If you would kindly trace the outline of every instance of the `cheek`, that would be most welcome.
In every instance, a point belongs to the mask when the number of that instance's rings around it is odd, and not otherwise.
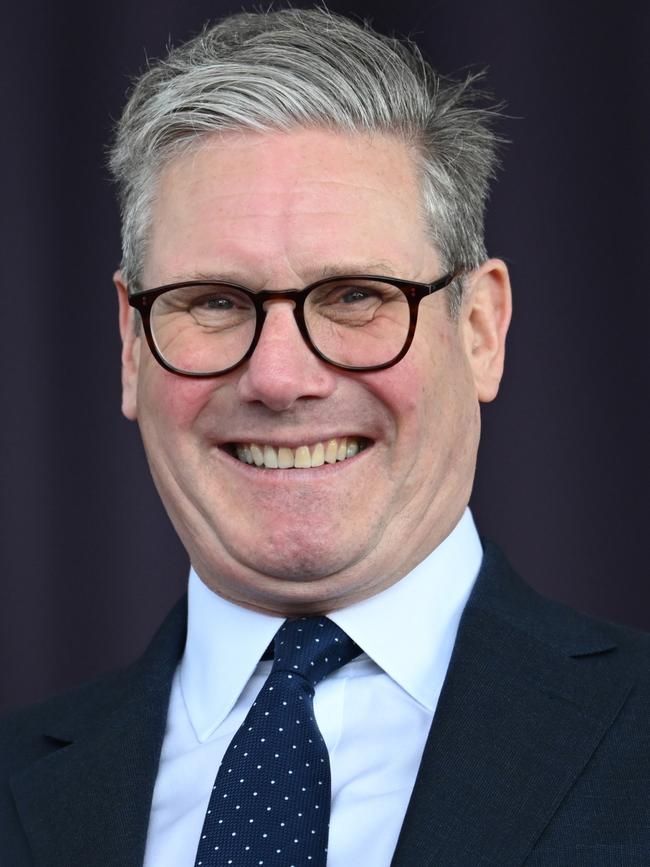
[[[449,327],[427,328],[427,339],[418,335],[409,352],[400,364],[383,372],[375,381],[367,378],[366,383],[389,410],[395,427],[395,434],[400,443],[422,454],[431,446],[442,454],[462,432],[461,428],[467,419],[467,409],[475,403],[471,377],[466,357],[457,334],[449,324]]]
[[[210,380],[191,379],[173,374],[163,369],[152,359],[150,363],[141,366],[138,388],[138,415],[141,425],[149,420],[153,423],[157,432],[176,429],[188,430],[214,390],[214,382]]]
[[[431,328],[428,332],[430,339],[426,340],[418,334],[405,358],[396,366],[381,372],[375,381],[367,380],[369,387],[374,389],[376,395],[389,407],[394,418],[400,427],[413,421],[420,421],[430,416],[432,412],[443,410],[441,404],[448,393],[449,383],[449,367],[460,362],[454,351],[454,346],[445,329],[435,330]]]

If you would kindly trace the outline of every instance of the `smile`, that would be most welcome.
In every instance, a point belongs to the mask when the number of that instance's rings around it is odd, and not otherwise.
[[[279,447],[262,443],[236,443],[228,446],[229,453],[240,461],[267,469],[287,469],[292,468],[303,469],[319,467],[325,464],[333,464],[351,458],[369,446],[369,440],[356,436],[332,438],[307,445],[301,445],[297,448]]]

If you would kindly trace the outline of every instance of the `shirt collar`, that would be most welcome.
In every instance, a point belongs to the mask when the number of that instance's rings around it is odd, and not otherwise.
[[[232,709],[266,649],[285,619],[244,608],[221,597],[207,587],[192,568],[190,572],[188,591],[188,625],[186,645],[179,672],[181,688],[188,714],[198,739],[202,742],[208,739]]]
[[[328,615],[335,622],[395,681],[417,701],[433,713],[449,663],[462,613],[481,566],[483,550],[471,513],[468,507],[456,527],[435,550],[403,578],[379,594]]]
[[[480,568],[482,548],[470,511],[466,509],[460,521],[448,537],[423,561],[402,579],[381,593],[329,615],[363,650],[382,669],[417,701],[433,713],[452,651],[461,614]],[[188,592],[188,630],[185,651],[179,669],[180,685],[190,720],[199,741],[207,740],[231,710],[284,619],[244,608],[225,600],[209,589],[191,568]]]

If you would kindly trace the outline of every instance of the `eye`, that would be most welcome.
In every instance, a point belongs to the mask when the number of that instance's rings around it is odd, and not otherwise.
[[[337,284],[328,284],[322,287],[320,291],[316,292],[312,299],[313,303],[325,306],[338,305],[353,306],[382,303],[386,300],[387,288],[385,284],[369,283],[367,284],[351,284],[347,283]]]
[[[218,316],[233,315],[243,311],[251,311],[252,303],[247,296],[233,288],[227,287],[201,287],[201,291],[195,291],[185,296],[183,300],[186,310],[194,316]]]
[[[225,311],[233,309],[235,304],[232,298],[221,295],[219,296],[207,296],[202,298],[194,299],[190,306],[193,308],[203,308],[209,310],[218,310]]]
[[[348,289],[344,289],[336,300],[336,301],[345,303],[346,304],[351,304],[356,302],[360,302],[373,297],[376,297],[377,293],[369,289],[355,287]]]

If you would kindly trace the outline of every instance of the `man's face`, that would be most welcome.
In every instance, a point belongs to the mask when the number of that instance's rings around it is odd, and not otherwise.
[[[421,302],[417,330],[410,351],[398,365],[384,371],[353,373],[333,368],[312,355],[300,336],[289,301],[269,304],[262,336],[250,361],[231,373],[208,380],[191,380],[164,371],[153,358],[140,332],[135,333],[118,274],[124,347],[124,413],[138,420],[156,486],[198,573],[213,590],[240,604],[280,614],[332,610],[375,593],[401,578],[451,531],[470,497],[479,432],[478,400],[493,398],[498,384],[509,309],[507,274],[501,262],[491,262],[477,274],[458,323],[450,320],[443,291]],[[193,278],[230,280],[260,291],[298,288],[331,273],[375,273],[429,283],[442,275],[441,264],[426,235],[413,156],[404,144],[390,137],[369,137],[313,130],[274,134],[232,133],[206,139],[203,146],[170,162],[160,178],[142,284],[146,288]],[[272,469],[244,463],[235,456],[240,443],[291,449],[344,439],[367,444],[355,457],[307,469]]]

